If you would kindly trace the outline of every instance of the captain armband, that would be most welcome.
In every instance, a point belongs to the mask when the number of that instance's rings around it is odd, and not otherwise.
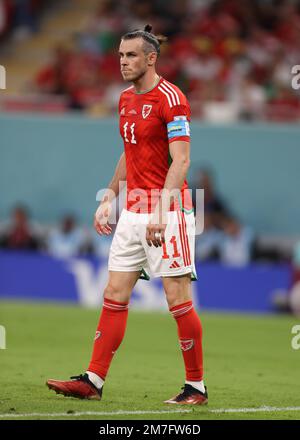
[[[189,123],[186,116],[175,116],[173,121],[172,121],[167,124],[168,138],[171,139],[175,137],[188,136],[189,138],[190,134],[190,128]]]

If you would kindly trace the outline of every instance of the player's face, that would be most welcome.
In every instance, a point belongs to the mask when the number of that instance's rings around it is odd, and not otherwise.
[[[144,75],[148,69],[148,57],[145,53],[143,49],[143,42],[142,38],[136,38],[131,40],[122,40],[119,48],[120,64],[121,73],[125,81],[136,81],[144,76]]]

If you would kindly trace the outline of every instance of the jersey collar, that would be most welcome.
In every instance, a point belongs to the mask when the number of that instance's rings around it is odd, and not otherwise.
[[[140,95],[146,94],[150,92],[156,88],[159,84],[161,82],[162,78],[160,75],[159,78],[156,84],[151,88],[143,92],[138,92],[134,91],[135,94]]]

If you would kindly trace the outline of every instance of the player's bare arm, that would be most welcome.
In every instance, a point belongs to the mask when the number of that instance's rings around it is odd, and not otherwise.
[[[161,246],[164,241],[164,234],[166,227],[166,216],[176,192],[179,192],[187,175],[190,164],[190,143],[183,141],[174,141],[169,145],[169,149],[172,160],[172,163],[167,174],[163,190],[151,221],[147,226],[146,235],[146,239],[149,246],[153,245],[156,247]]]
[[[126,164],[125,153],[123,152],[116,167],[114,175],[108,187],[107,191],[104,195],[95,214],[94,219],[94,227],[99,235],[111,235],[112,229],[108,222],[109,217],[111,212],[111,205],[113,200],[119,195],[119,191],[125,186],[126,180]]]

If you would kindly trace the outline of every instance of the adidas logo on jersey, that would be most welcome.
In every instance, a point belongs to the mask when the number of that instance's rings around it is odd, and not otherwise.
[[[120,115],[125,115],[125,107],[123,107],[120,112]]]
[[[170,270],[172,268],[179,268],[180,266],[177,261],[175,261],[169,266]]]
[[[135,116],[137,114],[136,110],[133,109],[131,110],[127,113],[132,115],[134,114]]]

